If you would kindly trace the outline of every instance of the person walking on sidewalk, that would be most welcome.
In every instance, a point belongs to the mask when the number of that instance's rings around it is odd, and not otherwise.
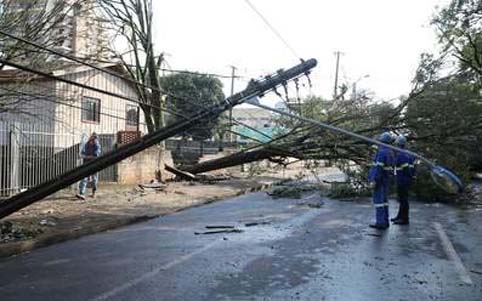
[[[396,217],[391,219],[394,224],[405,225],[409,224],[409,207],[408,196],[412,181],[415,175],[415,157],[405,152],[397,152],[396,161],[396,170],[397,190],[399,202],[399,209],[398,213]],[[395,144],[400,148],[404,149],[406,145],[407,140],[405,136],[402,135],[397,137]]]
[[[376,210],[375,223],[369,225],[370,227],[378,229],[385,229],[389,227],[389,209],[388,198],[389,188],[393,172],[394,155],[391,149],[384,146],[379,146],[374,157],[373,163],[369,171],[368,178],[370,185],[374,189],[373,194],[373,202]],[[378,138],[379,141],[389,145],[392,141],[392,137],[390,133],[384,131]]]
[[[83,147],[80,154],[84,164],[89,161],[94,159],[99,156],[100,156],[101,152],[101,148],[96,132],[92,133],[87,142]],[[90,176],[82,179],[79,184],[79,193],[75,194],[78,199],[85,200],[85,194],[88,182],[90,177],[92,185],[92,197],[95,198],[95,194],[97,190],[98,174],[94,174]]]

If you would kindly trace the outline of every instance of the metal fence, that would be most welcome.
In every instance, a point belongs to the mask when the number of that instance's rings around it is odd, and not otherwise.
[[[7,197],[53,179],[66,172],[82,164],[80,156],[80,149],[85,136],[65,133],[51,133],[47,132],[23,130],[17,127],[14,123],[4,122],[0,122],[0,136],[3,142],[0,146],[0,197]],[[99,172],[99,181],[106,182],[115,182],[117,179],[117,166],[112,166]],[[115,135],[104,135],[99,135],[99,141],[104,152],[112,150],[116,145]],[[71,142],[69,146],[60,147],[55,143],[60,140]]]

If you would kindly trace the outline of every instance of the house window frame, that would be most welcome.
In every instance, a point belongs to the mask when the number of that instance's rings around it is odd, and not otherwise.
[[[81,121],[84,123],[96,124],[100,124],[101,110],[101,99],[93,97],[88,96],[84,96],[82,97],[81,110]],[[84,101],[92,101],[96,102],[98,109],[96,113],[94,110],[94,120],[86,119],[84,114],[88,114],[86,113],[85,112],[84,105]]]
[[[126,129],[137,129],[139,125],[140,121],[139,119],[140,117],[140,111],[138,106],[131,104],[126,104],[126,117],[125,115],[126,123]],[[136,118],[135,122],[131,122],[133,121],[129,119],[128,113],[130,109],[135,109],[137,114],[136,113]]]

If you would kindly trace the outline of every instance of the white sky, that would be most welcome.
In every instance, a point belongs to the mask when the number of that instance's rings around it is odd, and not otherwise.
[[[429,23],[437,5],[442,6],[449,0],[276,0],[250,0],[254,4],[297,52],[303,58],[317,58],[318,64],[312,78],[314,85],[311,93],[329,98],[332,94],[335,71],[335,51],[342,51],[340,71],[340,80],[352,82],[367,74],[371,76],[360,80],[357,88],[373,90],[380,98],[390,99],[409,92],[420,53],[433,50],[436,46],[436,37]],[[154,0],[156,50],[169,53],[167,58],[171,68],[230,74],[230,65],[238,66],[240,76],[255,77],[297,64],[298,60],[268,28],[243,0]],[[239,80],[234,87],[236,91],[243,89],[247,82]],[[225,93],[229,93],[230,81],[225,79]]]

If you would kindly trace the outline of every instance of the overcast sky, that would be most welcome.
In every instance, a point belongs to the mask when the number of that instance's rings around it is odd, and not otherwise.
[[[381,98],[390,99],[409,92],[420,53],[435,50],[437,39],[429,22],[437,6],[443,6],[449,0],[252,0],[254,4],[302,58],[316,58],[319,64],[313,75],[313,93],[327,98],[332,96],[335,71],[335,51],[343,51],[340,63],[340,81],[352,82],[367,74],[371,76],[359,81],[358,87],[372,90]],[[297,64],[298,60],[243,0],[175,0],[168,1],[154,0],[156,50],[169,53],[167,58],[172,68],[230,74],[229,64],[237,66],[240,74],[249,78],[258,76]],[[239,80],[234,87],[236,91],[243,89],[247,82]],[[224,81],[226,94],[229,92],[230,81]]]

